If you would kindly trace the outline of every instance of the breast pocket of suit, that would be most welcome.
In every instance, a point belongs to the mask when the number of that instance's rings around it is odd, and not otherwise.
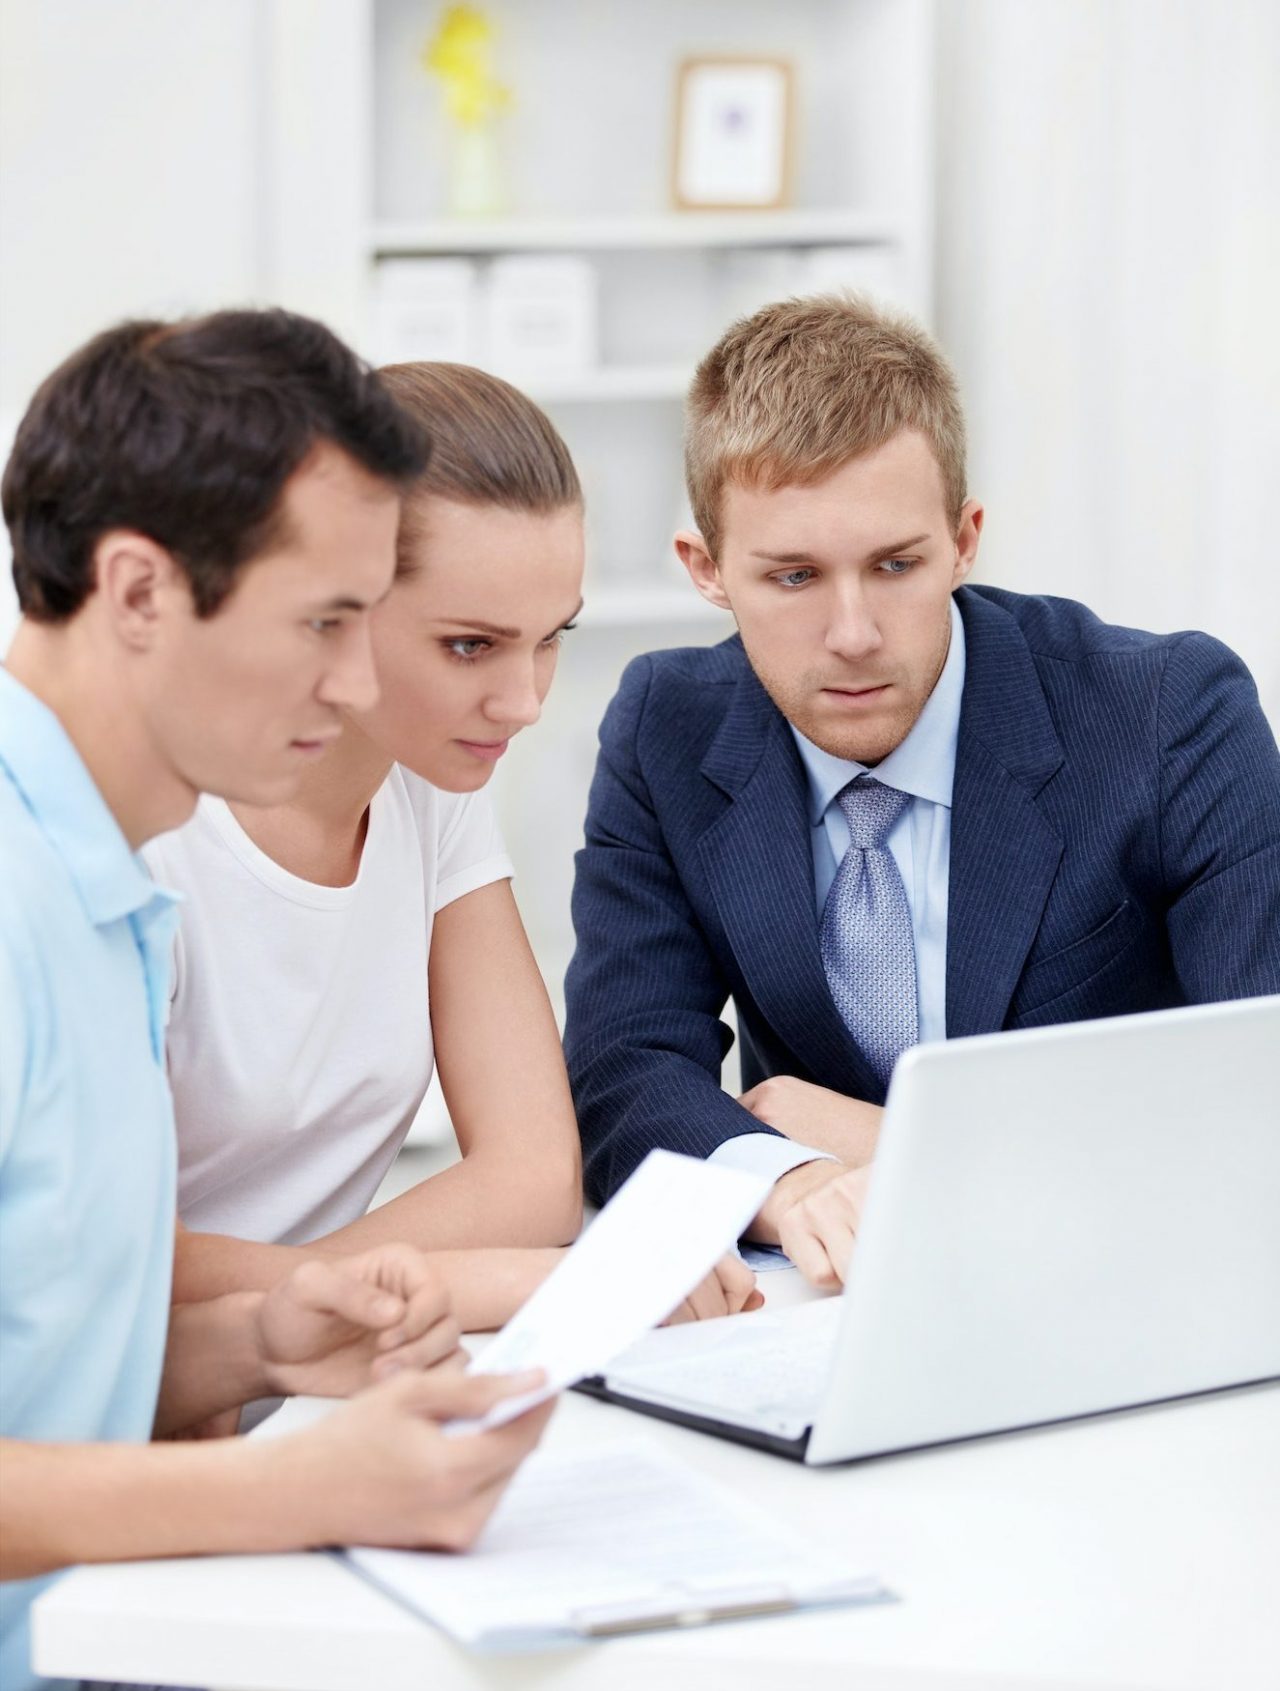
[[[1106,985],[1142,933],[1143,921],[1131,900],[1127,899],[1085,934],[1043,957],[1033,957],[1020,978],[1011,1006],[1011,1020],[1014,1025],[1026,1025],[1027,1021],[1083,1019],[1100,1012],[1100,1007],[1089,1007],[1090,996],[1111,997]],[[1043,1017],[1041,1013],[1052,1008],[1062,999],[1063,1014]]]

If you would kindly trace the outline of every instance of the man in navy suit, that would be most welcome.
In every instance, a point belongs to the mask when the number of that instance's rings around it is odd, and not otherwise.
[[[964,424],[952,371],[917,326],[850,301],[827,298],[771,306],[733,327],[700,366],[690,395],[685,466],[698,529],[675,544],[700,594],[734,614],[739,633],[719,646],[655,653],[631,663],[604,720],[573,904],[578,944],[567,982],[566,1045],[592,1198],[604,1201],[654,1145],[770,1171],[776,1180],[751,1234],[782,1245],[815,1284],[836,1284],[846,1271],[893,1059],[911,1043],[1280,991],[1280,756],[1245,666],[1204,634],[1155,635],[1107,625],[1075,602],[963,585],[976,559],[984,511],[966,492]],[[735,1100],[718,1083],[731,1035],[719,1018],[730,997],[737,1009],[745,1093]]]

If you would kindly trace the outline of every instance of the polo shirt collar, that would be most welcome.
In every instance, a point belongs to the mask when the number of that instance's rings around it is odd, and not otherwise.
[[[175,896],[157,887],[134,852],[57,715],[0,665],[0,769],[6,770],[31,814],[71,874],[91,922],[99,926],[136,914],[147,920],[176,903]]]
[[[877,780],[900,791],[949,808],[951,804],[961,706],[966,668],[964,625],[953,596],[950,605],[951,639],[944,667],[915,724],[903,742],[872,771]],[[816,827],[839,792],[867,768],[856,761],[836,758],[807,739],[794,725],[788,724],[806,770],[811,824]]]

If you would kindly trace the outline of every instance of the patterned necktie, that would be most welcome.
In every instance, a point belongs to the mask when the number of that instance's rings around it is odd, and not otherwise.
[[[836,797],[850,828],[851,842],[839,866],[823,910],[820,938],[822,958],[835,1005],[861,1050],[886,1086],[898,1055],[918,1040],[917,984],[913,928],[905,888],[895,860],[883,841],[910,801],[910,795],[883,785],[868,775],[858,775]]]

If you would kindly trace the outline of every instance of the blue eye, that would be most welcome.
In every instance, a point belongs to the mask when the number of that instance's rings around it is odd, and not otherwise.
[[[898,576],[908,573],[914,566],[915,560],[895,558],[881,561],[877,567],[885,573]]]
[[[490,645],[490,641],[477,637],[464,637],[444,642],[446,650],[454,657],[463,662],[472,662]]]
[[[791,590],[803,586],[813,576],[813,570],[806,568],[799,568],[774,577],[774,578],[781,587]]]

